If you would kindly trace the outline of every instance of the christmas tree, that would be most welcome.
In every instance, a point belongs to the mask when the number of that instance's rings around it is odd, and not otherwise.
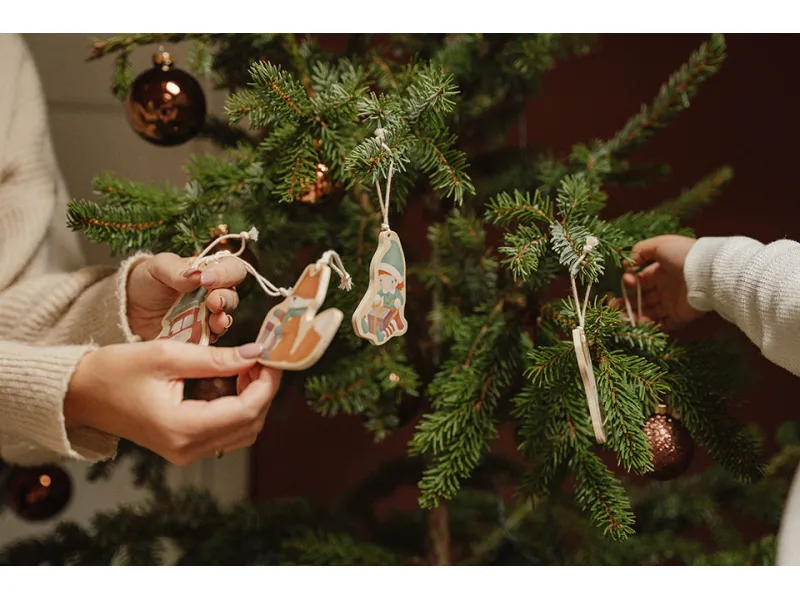
[[[616,186],[644,186],[664,168],[632,163],[632,154],[682,110],[725,62],[725,37],[712,35],[671,75],[652,100],[611,138],[576,145],[567,157],[508,141],[507,134],[556,62],[591,51],[592,37],[576,35],[350,35],[344,53],[322,49],[313,39],[281,34],[136,34],[96,41],[90,58],[114,57],[113,92],[127,99],[132,81],[130,54],[142,45],[192,43],[191,68],[229,93],[224,118],[209,116],[202,132],[226,150],[221,154],[197,156],[185,167],[189,182],[184,188],[146,185],[107,173],[95,179],[96,201],[77,200],[69,206],[68,225],[117,253],[170,251],[186,256],[202,252],[224,225],[230,231],[260,230],[253,263],[272,281],[290,285],[308,262],[333,247],[354,279],[354,293],[331,289],[326,303],[352,315],[369,284],[369,265],[383,221],[381,193],[391,177],[390,223],[404,241],[407,332],[376,346],[355,335],[347,318],[324,357],[311,370],[287,375],[286,382],[303,381],[310,407],[325,416],[360,415],[378,443],[409,418],[418,419],[408,459],[388,465],[333,510],[320,510],[299,500],[223,509],[202,492],[167,490],[160,457],[125,443],[119,453],[135,455],[139,483],[153,489],[153,504],[99,516],[91,530],[65,523],[50,537],[14,544],[2,557],[7,563],[157,563],[167,537],[179,548],[181,564],[639,564],[659,562],[757,564],[770,563],[787,471],[798,460],[798,432],[789,425],[782,435],[783,450],[764,466],[757,437],[731,416],[743,371],[729,342],[678,343],[654,324],[637,324],[614,302],[633,243],[663,233],[691,234],[685,222],[714,198],[733,173],[724,166],[681,194],[650,209],[609,219],[602,216]],[[419,511],[379,521],[371,513],[371,502],[409,480],[419,487]],[[219,344],[253,342],[266,312],[257,290],[245,298],[233,329]],[[629,483],[632,476],[676,477],[695,443],[720,464],[703,474],[645,488]],[[750,546],[729,516],[754,508],[767,536]],[[512,426],[523,461],[513,463],[490,453],[500,427]],[[659,456],[650,431],[665,421],[681,456]],[[692,539],[698,528],[712,532],[713,544]],[[92,476],[103,477],[114,464],[99,464]]]

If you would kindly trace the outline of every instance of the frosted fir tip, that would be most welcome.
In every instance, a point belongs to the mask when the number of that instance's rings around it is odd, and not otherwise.
[[[381,128],[377,128],[374,133],[376,137],[382,140],[385,139],[387,133],[385,129]]]

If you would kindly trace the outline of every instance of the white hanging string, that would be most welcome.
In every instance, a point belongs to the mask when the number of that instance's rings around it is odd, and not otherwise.
[[[292,294],[292,288],[277,287],[261,274],[249,263],[240,257],[245,249],[247,240],[257,241],[258,237],[258,230],[253,226],[249,231],[236,234],[227,234],[217,238],[197,256],[193,264],[193,268],[198,269],[206,265],[216,263],[223,258],[229,257],[236,259],[242,263],[247,271],[256,279],[262,289],[267,295],[275,297],[282,296],[286,297]],[[219,251],[213,254],[209,254],[210,250],[219,243],[227,239],[235,239],[241,239],[241,246],[237,252],[231,252],[227,250]]]
[[[342,260],[338,253],[332,250],[327,250],[317,262],[315,266],[328,265],[340,278],[340,283],[339,288],[348,291],[352,288],[352,278],[346,270]]]
[[[636,320],[628,295],[627,288],[623,276],[622,287],[623,297],[628,317],[631,324],[635,324]],[[642,314],[642,294],[641,285],[638,277],[636,278],[637,300],[637,314],[640,318]]]
[[[595,437],[598,443],[605,443],[607,438],[603,422],[603,417],[599,399],[599,395],[592,364],[591,357],[584,329],[585,325],[585,319],[591,287],[591,282],[587,286],[584,300],[581,304],[577,288],[576,275],[583,261],[594,249],[600,243],[595,236],[588,236],[585,243],[582,254],[571,270],[570,274],[573,299],[577,313],[579,323],[578,327],[572,330],[573,339],[579,370],[584,387]]]
[[[386,186],[385,201],[383,196],[381,193],[380,185],[376,184],[377,193],[383,218],[382,226],[382,230],[389,230],[389,205],[394,162],[392,158],[390,161]],[[375,130],[376,137],[381,140],[381,147],[388,152],[391,152],[390,148],[385,144],[384,140],[386,135],[386,130],[379,128]]]

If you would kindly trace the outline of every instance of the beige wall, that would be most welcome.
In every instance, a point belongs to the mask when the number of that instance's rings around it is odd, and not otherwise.
[[[167,181],[181,186],[185,181],[182,165],[190,153],[210,151],[211,147],[204,142],[192,142],[176,148],[166,149],[150,145],[131,131],[120,103],[110,92],[110,81],[113,65],[111,59],[86,63],[90,37],[103,37],[108,34],[50,34],[25,36],[39,69],[48,103],[51,130],[58,159],[70,193],[77,199],[92,198],[92,177],[105,170],[142,181]],[[170,480],[174,485],[195,485],[211,488],[221,500],[235,500],[246,497],[248,481],[248,452],[238,452],[221,460],[209,459],[188,467],[171,469]],[[111,481],[92,485],[85,482],[85,469],[79,465],[68,465],[76,486],[72,504],[62,518],[86,523],[96,511],[143,498],[142,491],[133,489],[129,469],[121,464]],[[0,544],[19,537],[48,530],[53,526],[53,522],[35,526],[19,521],[7,510],[0,517]],[[134,73],[148,69],[154,47],[138,51],[134,56]],[[104,247],[85,244],[91,262],[114,262]],[[209,110],[220,112],[224,95],[208,94]],[[168,47],[179,65],[185,65],[186,48]]]

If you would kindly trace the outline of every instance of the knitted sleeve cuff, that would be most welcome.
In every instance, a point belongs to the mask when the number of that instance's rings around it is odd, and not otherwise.
[[[684,267],[684,276],[687,287],[689,304],[696,310],[706,312],[714,310],[713,303],[713,262],[719,250],[729,238],[719,237],[705,237],[697,240],[687,256]]]
[[[78,364],[86,353],[93,350],[93,346],[36,347],[23,344],[0,342],[0,452],[6,462],[23,465],[40,464],[66,458],[94,462],[115,457],[118,438],[90,428],[66,429],[63,406],[69,383]]]
[[[135,266],[152,255],[145,253],[138,253],[123,262],[114,275],[106,278],[87,289],[82,293],[78,303],[88,311],[97,313],[98,318],[87,318],[79,320],[86,325],[85,338],[98,345],[103,346],[118,343],[128,343],[142,341],[131,329],[127,315],[127,283],[130,273]]]

